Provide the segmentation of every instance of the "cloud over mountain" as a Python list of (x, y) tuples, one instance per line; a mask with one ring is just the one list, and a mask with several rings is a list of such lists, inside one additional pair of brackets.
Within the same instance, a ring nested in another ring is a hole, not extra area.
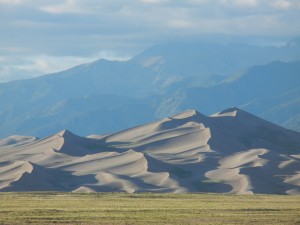
[[(295, 36), (300, 35), (300, 30), (297, 23), (300, 19), (299, 6), (298, 1), (286, 0), (267, 1), (263, 0), (223, 0), (213, 1), (209, 0), (171, 1), (142, 1), (138, 0), (130, 1), (81, 1), (77, 0), (51, 1), (16, 0), (12, 1), (1, 0), (0, 5), (0, 27), (2, 31), (0, 39), (0, 57), (6, 59), (0, 61), (1, 68), (0, 75), (0, 81), (16, 79), (23, 76), (35, 76), (39, 74), (52, 72), (48, 67), (40, 70), (34, 62), (30, 62), (30, 58), (37, 58), (43, 55), (47, 57), (56, 57), (58, 62), (70, 57), (84, 58), (81, 62), (86, 62), (88, 58), (97, 56), (106, 57), (102, 52), (109, 52), (112, 58), (127, 58), (136, 54), (143, 49), (155, 43), (178, 40), (188, 40), (201, 38), (203, 34), (257, 35), (264, 35), (269, 37), (282, 36)], [(32, 67), (32, 75), (21, 67)], [(12, 56), (16, 56), (13, 63), (9, 60)], [(62, 67), (58, 67), (54, 70), (58, 71)], [(72, 65), (77, 65), (74, 61)]]

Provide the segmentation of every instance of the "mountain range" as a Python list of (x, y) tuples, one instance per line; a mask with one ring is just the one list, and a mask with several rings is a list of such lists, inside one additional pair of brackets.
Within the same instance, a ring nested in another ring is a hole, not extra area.
[(92, 133), (108, 133), (113, 132), (166, 117), (179, 112), (192, 108), (202, 112), (207, 115), (223, 109), (235, 106), (278, 124), (294, 130), (300, 130), (300, 109), (299, 105), (300, 77), (300, 41), (296, 39), (280, 47), (269, 46), (265, 47), (243, 44), (181, 43), (174, 43), (157, 45), (147, 49), (138, 55), (127, 61), (116, 61), (100, 60), (87, 64), (77, 66), (68, 70), (31, 79), (14, 81), (0, 84), (0, 137), (5, 137), (17, 134), (43, 137), (67, 128), (80, 135), (86, 136)]
[(208, 192), (242, 194), (300, 194), (300, 133), (283, 128), (237, 108), (231, 108), (207, 117), (195, 110), (191, 110), (150, 123), (114, 133), (103, 135), (91, 135), (87, 137), (78, 136), (67, 130), (63, 130), (55, 134), (41, 139), (27, 136), (13, 136), (0, 140), (0, 191), (52, 191), (85, 192), (104, 192), (119, 191), (131, 193), (136, 192), (171, 192), (175, 193), (196, 192)]

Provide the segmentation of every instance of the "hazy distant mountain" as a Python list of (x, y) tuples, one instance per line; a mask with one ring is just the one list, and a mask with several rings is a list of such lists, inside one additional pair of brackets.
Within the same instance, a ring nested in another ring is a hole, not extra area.
[(288, 126), (293, 129), (300, 130), (300, 123), (297, 119), (300, 113), (300, 62), (292, 62), (288, 63), (278, 62), (274, 62), (267, 65), (252, 67), (244, 71), (239, 74), (229, 78), (220, 84), (207, 88), (202, 87), (186, 88), (180, 89), (172, 95), (166, 97), (162, 100), (161, 104), (156, 113), (160, 115), (178, 112), (187, 108), (195, 108), (202, 111), (206, 114), (210, 114), (223, 108), (237, 106), (271, 121), (280, 124)]
[(130, 193), (137, 192), (209, 192), (243, 194), (261, 193), (266, 194), (300, 194), (300, 133), (288, 130), (263, 120), (237, 108), (232, 108), (209, 117), (203, 115), (194, 110), (189, 111), (151, 123), (104, 136), (93, 135), (87, 138), (78, 136), (66, 130), (42, 139), (31, 137), (13, 136), (0, 140), (0, 191), (60, 191), (89, 192), (122, 191)]
[(269, 63), (273, 61), (282, 61), (287, 62), (289, 61), (300, 60), (300, 41), (296, 39), (281, 47), (270, 46), (266, 47), (256, 46), (244, 44), (231, 44), (225, 45), (205, 43), (176, 43), (153, 46), (131, 60), (147, 67), (154, 67), (164, 75), (169, 76), (171, 75), (169, 74), (187, 77), (201, 77), (214, 74), (221, 75), (231, 75), (240, 70), (256, 65), (260, 65)]
[[(279, 78), (273, 79), (272, 74), (274, 70), (278, 77), (285, 77), (292, 73), (297, 73), (298, 67), (296, 69), (293, 63), (277, 63), (266, 66), (270, 74), (261, 81), (259, 76), (249, 77), (250, 89), (246, 80), (239, 88), (239, 81), (227, 81), (227, 85), (222, 83), (228, 76), (247, 67), (268, 63), (274, 60), (290, 61), (296, 59), (300, 60), (299, 42), (295, 41), (281, 47), (261, 47), (242, 44), (222, 45), (203, 43), (178, 43), (159, 45), (150, 48), (128, 61), (124, 62), (101, 60), (88, 64), (81, 65), (65, 71), (27, 80), (22, 80), (0, 84), (0, 138), (14, 134), (44, 136), (66, 127), (82, 135), (87, 135), (91, 133), (106, 133), (148, 122), (156, 118), (161, 118), (189, 108), (199, 108), (206, 113), (220, 110), (229, 106), (238, 105), (266, 118), (272, 114), (271, 120), (281, 124), (293, 124), (293, 122), (288, 122), (298, 114), (296, 98), (298, 94), (297, 90), (291, 89), (299, 81)], [(268, 90), (262, 97), (257, 90), (265, 87), (268, 83), (277, 88), (279, 84), (284, 87), (285, 93), (278, 91), (268, 95)], [(277, 64), (285, 68), (279, 74)], [(270, 97), (274, 97), (273, 103), (268, 107)], [(264, 66), (249, 70), (265, 70)], [(280, 102), (281, 108), (275, 108)], [(249, 107), (242, 106), (249, 102)], [(258, 94), (250, 94), (251, 90)], [(295, 69), (288, 69), (291, 65)], [(281, 94), (288, 96), (283, 98)], [(285, 113), (280, 112), (283, 108)], [(271, 110), (269, 114), (263, 115)]]

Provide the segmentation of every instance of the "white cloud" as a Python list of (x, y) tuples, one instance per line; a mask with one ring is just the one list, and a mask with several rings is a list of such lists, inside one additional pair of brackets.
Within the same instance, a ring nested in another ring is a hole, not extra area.
[(275, 0), (272, 4), (274, 7), (282, 10), (299, 9), (300, 9), (300, 1), (298, 0)]
[(112, 60), (117, 60), (121, 61), (130, 59), (127, 56), (123, 57), (117, 56), (114, 52), (107, 50), (103, 50), (92, 56), (86, 57), (62, 56), (37, 55), (29, 56), (20, 55), (18, 56), (0, 56), (0, 83), (22, 78), (29, 78), (39, 76), (45, 74), (57, 72), (68, 69), (75, 66), (86, 63), (89, 63), (102, 58)]
[(197, 4), (201, 5), (202, 4), (206, 4), (210, 2), (212, 3), (214, 3), (210, 1), (212, 0), (189, 0), (186, 2), (193, 4)]
[(286, 0), (278, 0), (274, 2), (273, 5), (277, 8), (279, 8), (285, 10), (289, 9), (291, 6), (292, 8), (292, 6), (291, 2), (290, 2)]
[(172, 20), (167, 23), (169, 27), (177, 28), (182, 29), (190, 28), (192, 24), (191, 23), (190, 21), (184, 20)]
[(23, 3), (22, 2), (22, 0), (0, 0), (0, 4), (8, 4), (15, 5)]
[(220, 0), (219, 2), (224, 5), (229, 5), (241, 7), (254, 7), (258, 5), (258, 0)]
[(252, 7), (257, 6), (258, 4), (257, 0), (235, 0), (234, 3), (234, 4), (239, 5), (245, 7), (251, 6)]
[(152, 4), (157, 4), (164, 3), (168, 2), (168, 0), (139, 0), (143, 3)]
[(19, 74), (34, 75), (55, 71), (97, 58), (117, 59), (125, 55), (132, 56), (153, 44), (175, 40), (197, 39), (205, 34), (226, 34), (241, 35), (300, 36), (300, 30), (299, 24), (300, 18), (300, 0), (173, 0), (91, 0), (87, 1), (81, 0), (0, 0), (0, 53), (3, 57), (14, 56), (14, 60), (0, 60), (0, 77), (11, 74), (12, 80)]
[(78, 5), (76, 0), (66, 0), (62, 3), (51, 5), (44, 6), (40, 8), (42, 10), (46, 12), (55, 14), (72, 13), (87, 13), (87, 11), (83, 8)]

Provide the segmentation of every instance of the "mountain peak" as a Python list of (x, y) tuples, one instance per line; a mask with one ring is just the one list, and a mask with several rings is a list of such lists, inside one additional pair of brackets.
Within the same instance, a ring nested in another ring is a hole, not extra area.
[(243, 111), (236, 107), (232, 107), (227, 109), (226, 109), (218, 113), (211, 115), (211, 117), (229, 117), (227, 116), (235, 117), (241, 112)]
[(68, 130), (66, 129), (65, 129), (61, 131), (57, 134), (59, 137), (67, 138), (65, 137), (75, 136), (77, 136)]
[(254, 119), (258, 119), (260, 120), (262, 119), (248, 112), (236, 107), (232, 107), (227, 109), (226, 109), (220, 112), (214, 114), (209, 117), (234, 117), (245, 118), (250, 119), (250, 118)]
[(170, 118), (177, 119), (183, 119), (192, 117), (200, 114), (199, 112), (194, 109), (190, 109), (188, 110), (187, 110), (183, 112), (173, 116)]

